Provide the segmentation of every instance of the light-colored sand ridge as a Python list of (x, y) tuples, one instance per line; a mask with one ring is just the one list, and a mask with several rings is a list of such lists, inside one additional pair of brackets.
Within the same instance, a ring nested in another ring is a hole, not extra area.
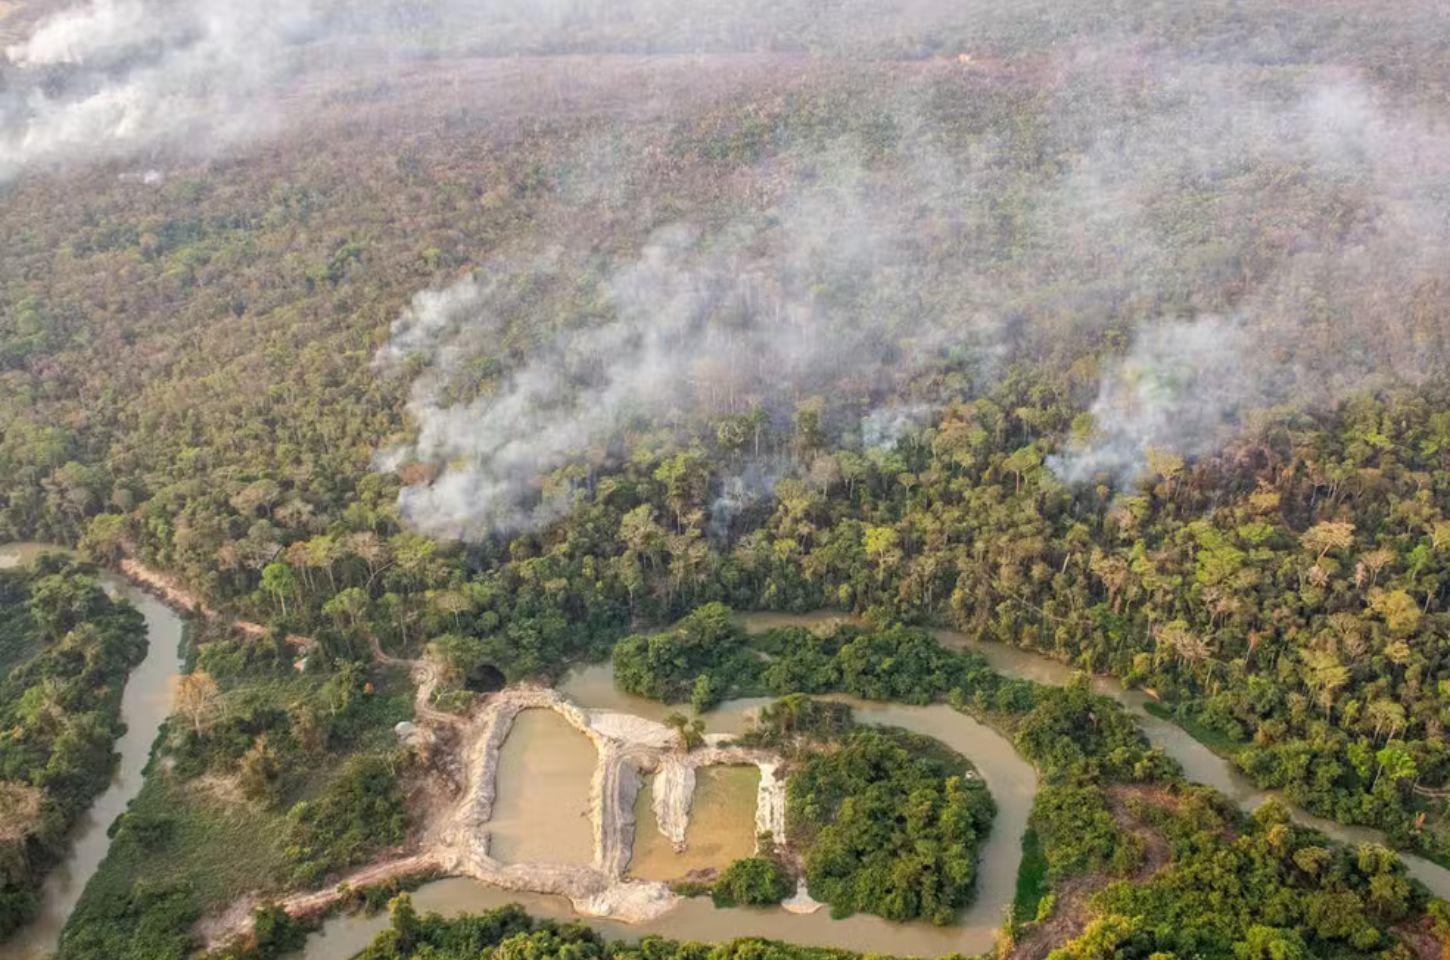
[[(583, 709), (552, 688), (520, 684), (492, 694), (466, 718), (439, 712), (430, 703), (440, 675), (434, 664), (410, 662), (418, 688), (416, 716), (429, 747), (445, 749), (452, 756), (432, 759), (437, 766), (455, 768), (461, 787), (454, 798), (431, 811), (415, 850), (408, 855), (369, 865), (326, 890), (284, 897), (279, 904), (297, 918), (323, 914), (345, 899), (351, 889), (404, 877), (437, 873), (470, 877), (504, 889), (566, 896), (580, 914), (637, 923), (654, 920), (681, 902), (665, 883), (625, 878), (635, 836), (634, 806), (643, 773), (656, 773), (653, 801), (660, 828), (678, 846), (683, 847), (698, 768), (717, 765), (756, 766), (761, 772), (756, 815), (757, 831), (780, 841), (784, 834), (784, 782), (778, 778), (781, 759), (770, 751), (732, 745), (717, 735), (695, 751), (684, 751), (678, 731), (652, 720), (613, 711)], [(491, 854), (489, 825), (495, 804), (500, 751), (521, 711), (549, 709), (591, 740), (599, 756), (591, 783), (591, 816), (595, 833), (592, 864), (503, 863)], [(210, 944), (219, 945), (250, 928), (250, 911), (239, 908), (200, 927)]]

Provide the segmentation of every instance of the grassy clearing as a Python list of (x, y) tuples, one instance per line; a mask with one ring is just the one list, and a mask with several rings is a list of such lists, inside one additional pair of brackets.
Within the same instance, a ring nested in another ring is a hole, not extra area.
[(1023, 854), (1018, 873), (1014, 900), (1011, 915), (1011, 925), (1018, 926), (1032, 921), (1036, 918), (1040, 903), (1048, 891), (1047, 872), (1047, 862), (1040, 838), (1035, 829), (1030, 828), (1022, 835), (1022, 848)]
[(138, 880), (184, 886), (192, 892), (197, 906), (204, 910), (227, 905), (240, 894), (266, 885), (284, 866), (282, 843), (287, 825), (284, 813), (265, 810), (254, 804), (218, 797), (203, 785), (181, 782), (168, 773), (154, 772), (118, 825), (111, 849), (85, 891), (76, 911), (76, 917), (114, 897), (125, 897)]
[[(300, 673), (276, 651), (245, 643), (209, 644), (190, 661), (195, 668), (216, 670), (222, 693), (219, 706), (206, 719), (200, 740), (189, 718), (173, 717), (158, 735), (143, 789), (113, 829), (112, 846), (73, 913), (60, 956), (98, 960), (183, 956), (194, 947), (189, 930), (195, 918), (221, 912), (247, 893), (280, 893), (297, 872), (293, 817), (288, 812), (300, 801), (316, 802), (340, 782), (351, 758), (384, 753), (396, 746), (392, 725), (412, 716), (412, 687), (404, 668), (353, 671), (345, 683), (335, 674)], [(240, 757), (264, 736), (269, 737), (279, 764), (275, 789), (245, 796)], [(325, 716), (327, 742), (307, 748), (294, 738), (289, 724), (299, 705), (311, 705)]]

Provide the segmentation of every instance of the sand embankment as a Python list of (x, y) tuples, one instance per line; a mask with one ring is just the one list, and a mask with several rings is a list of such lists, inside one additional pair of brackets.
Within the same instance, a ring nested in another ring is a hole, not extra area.
[[(784, 783), (779, 779), (780, 757), (768, 751), (730, 745), (717, 736), (695, 751), (684, 751), (677, 730), (647, 719), (613, 711), (583, 709), (552, 688), (518, 685), (490, 695), (467, 718), (444, 714), (427, 705), (440, 673), (422, 661), (409, 663), (419, 683), (416, 714), (421, 728), (434, 742), (447, 742), (452, 755), (432, 762), (458, 768), (462, 785), (453, 799), (429, 811), (416, 852), (368, 866), (327, 889), (284, 897), (279, 904), (295, 917), (314, 917), (336, 907), (356, 888), (403, 877), (437, 873), (470, 877), (503, 889), (565, 896), (580, 914), (640, 924), (658, 918), (682, 901), (665, 883), (625, 878), (636, 830), (633, 810), (643, 773), (656, 773), (654, 805), (661, 828), (672, 841), (683, 845), (698, 768), (716, 765), (753, 765), (761, 771), (756, 818), (758, 834), (769, 832), (778, 842), (784, 835)], [(504, 863), (491, 856), (489, 824), (495, 807), (500, 752), (520, 712), (536, 709), (551, 710), (593, 742), (598, 758), (591, 782), (591, 815), (595, 840), (591, 864)], [(239, 907), (201, 927), (211, 945), (218, 945), (250, 928), (250, 913)], [(437, 738), (446, 726), (449, 737)]]

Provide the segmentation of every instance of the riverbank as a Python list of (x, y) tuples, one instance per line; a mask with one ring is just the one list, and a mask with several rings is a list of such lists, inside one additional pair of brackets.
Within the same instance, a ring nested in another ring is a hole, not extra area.
[[(633, 811), (642, 773), (654, 773), (666, 786), (656, 794), (661, 830), (682, 838), (688, 826), (696, 771), (709, 766), (753, 765), (761, 772), (755, 822), (783, 839), (785, 789), (777, 774), (782, 759), (773, 752), (728, 744), (726, 736), (709, 736), (704, 747), (685, 751), (678, 731), (652, 720), (609, 710), (589, 710), (548, 687), (514, 686), (488, 696), (470, 715), (442, 724), (424, 716), (421, 726), (434, 741), (430, 763), (456, 772), (461, 785), (455, 797), (423, 812), (425, 820), (416, 850), (350, 874), (325, 890), (284, 896), (278, 904), (295, 918), (308, 919), (331, 912), (359, 887), (431, 874), (473, 878), (497, 889), (565, 897), (577, 914), (641, 925), (659, 919), (684, 901), (663, 882), (626, 878), (636, 827)], [(597, 754), (589, 798), (594, 839), (591, 863), (504, 862), (493, 855), (490, 825), (495, 809), (500, 754), (520, 714), (530, 710), (549, 710), (591, 741)], [(214, 948), (249, 930), (252, 900), (198, 926), (208, 945)], [(418, 685), (418, 699), (431, 697), (431, 683)], [(424, 664), (414, 665), (423, 678), (433, 675)]]
[[(109, 828), (140, 791), (159, 728), (171, 711), (173, 687), (184, 662), (185, 622), (168, 605), (141, 586), (113, 573), (102, 573), (102, 585), (133, 604), (146, 621), (148, 646), (144, 659), (129, 674), (122, 696), (120, 717), (126, 728), (113, 747), (118, 758), (108, 786), (71, 829), (68, 852), (62, 862), (49, 873), (41, 887), (41, 912), (5, 944), (5, 956), (23, 960), (38, 960), (53, 953), (67, 920), (110, 848)], [(25, 564), (44, 552), (73, 552), (53, 544), (0, 544), (0, 566)]]
[[(1295, 822), (1318, 830), (1334, 841), (1349, 844), (1368, 842), (1394, 849), (1413, 877), (1438, 897), (1450, 899), (1450, 867), (1423, 855), (1396, 848), (1383, 831), (1371, 827), (1347, 824), (1321, 817), (1288, 800), (1280, 792), (1261, 789), (1231, 759), (1200, 740), (1149, 693), (1128, 687), (1111, 675), (1092, 674), (1093, 690), (1118, 702), (1132, 714), (1148, 739), (1180, 765), (1187, 780), (1212, 787), (1249, 813), (1271, 799), (1284, 803)], [(944, 627), (930, 630), (945, 647), (979, 653), (998, 674), (1061, 687), (1083, 672), (1041, 653), (998, 643), (981, 642)], [(753, 613), (740, 616), (749, 630), (759, 631), (779, 626), (813, 627), (854, 619), (837, 611), (824, 610), (801, 614)]]

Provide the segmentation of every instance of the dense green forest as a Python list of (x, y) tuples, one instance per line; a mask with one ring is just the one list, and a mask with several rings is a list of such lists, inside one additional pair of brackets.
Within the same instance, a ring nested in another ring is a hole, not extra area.
[(787, 817), (789, 841), (806, 851), (805, 874), (812, 895), (831, 906), (833, 916), (844, 916), (860, 909), (898, 922), (924, 918), (940, 924), (951, 923), (974, 892), (979, 844), (990, 829), (994, 806), (990, 795), (967, 761), (926, 738), (895, 731), (863, 730), (804, 761), (789, 783)]
[(51, 555), (20, 571), (0, 571), (0, 760), (0, 937), (15, 930), (36, 911), (41, 880), (65, 853), (70, 829), (109, 782), (115, 763), (113, 744), (122, 731), (121, 698), (128, 674), (146, 655), (146, 634), (142, 617), (127, 603), (110, 599), (97, 581), (93, 568)]
[[(211, 607), (146, 784), (66, 934), (63, 957), (179, 957), (194, 945), (191, 924), (251, 891), (314, 887), (408, 840), (411, 758), (390, 730), (412, 716), (411, 682), (383, 658), (433, 655), (448, 671), (441, 708), (505, 681), (557, 679), (571, 664), (611, 657), (625, 690), (705, 710), (729, 696), (837, 693), (920, 704), (948, 700), (1001, 726), (1043, 775), (1017, 924), (1071, 901), (1094, 922), (1061, 956), (1394, 957), (1444, 923), (1382, 851), (1332, 848), (1270, 809), (1248, 821), (1181, 783), (1119, 709), (991, 676), (979, 660), (941, 650), (924, 627), (1029, 649), (1154, 692), (1164, 711), (1291, 802), (1450, 864), (1450, 419), (1445, 9), (1428, 2), (1229, 0), (1144, 5), (1120, 0), (520, 3), (327, 2), (318, 21), (293, 22), (267, 3), (245, 39), (209, 47), (222, 72), (162, 52), (209, 28), (167, 19), (87, 63), (84, 42), (50, 55), (23, 42), (55, 2), (0, 3), (0, 539), (70, 543), (105, 565), (130, 558), (166, 574)], [(0, 933), (31, 910), (35, 883), (108, 770), (120, 679), (140, 655), (140, 626), (75, 567), (0, 578), (0, 797), (6, 832)], [(404, 911), (375, 956), (711, 956), (705, 947), (613, 944), (507, 913), (449, 925)], [(881, 870), (806, 862), (811, 884), (835, 907), (941, 919), (968, 895), (971, 853), (933, 851), (953, 890), (917, 904), (878, 896)], [(132, 144), (47, 154), (43, 123), (144, 70), (117, 102), (163, 93)], [(776, 743), (807, 736), (837, 745), (818, 762), (896, 751), (809, 701), (786, 699)], [(966, 817), (930, 751), (917, 751), (935, 823), (909, 838), (927, 846), (985, 829), (979, 796)], [(855, 613), (864, 626), (746, 636), (727, 610)], [(312, 46), (268, 58), (272, 19)], [(758, 864), (740, 868), (737, 900), (780, 878)], [(794, 948), (737, 943), (719, 955), (795, 954)], [(165, 87), (174, 60), (205, 95)], [(265, 625), (262, 638), (226, 629), (232, 616)]]

